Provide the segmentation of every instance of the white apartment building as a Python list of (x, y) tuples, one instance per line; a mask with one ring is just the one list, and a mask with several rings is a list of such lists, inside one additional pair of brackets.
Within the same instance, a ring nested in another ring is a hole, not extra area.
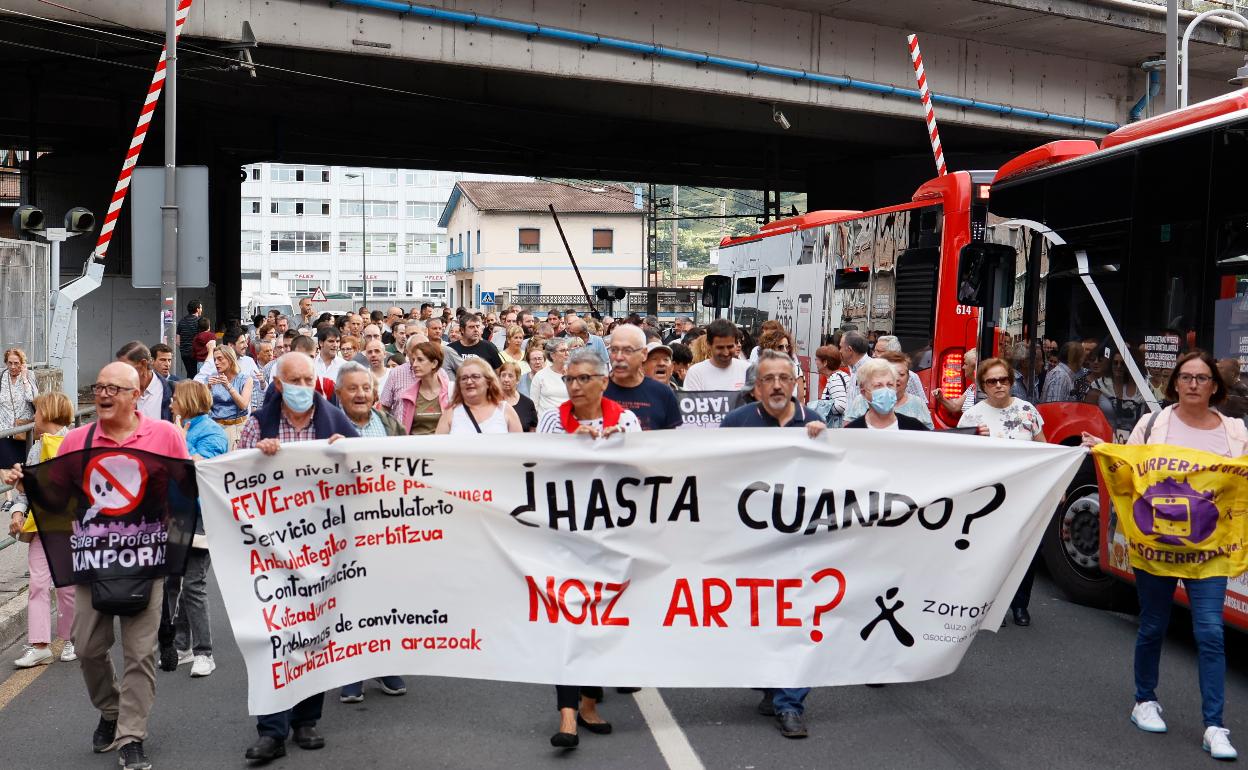
[(308, 295), (318, 288), (327, 294), (342, 293), (362, 300), (366, 280), (368, 298), (422, 298), (444, 303), (447, 298), (446, 259), (449, 253), (446, 230), (438, 225), (439, 216), (455, 184), (462, 179), (511, 179), (437, 171), (262, 163), (245, 166), (246, 179), (242, 184), (241, 251), (243, 299), (254, 293), (288, 293), (295, 297)]
[(497, 305), (513, 302), (540, 302), (537, 297), (551, 298), (546, 301), (571, 304), (564, 296), (584, 296), (548, 206), (553, 204), (587, 287), (592, 292), (600, 286), (638, 286), (643, 284), (645, 227), (639, 192), (619, 185), (587, 187), (549, 182), (463, 180), (455, 185), (438, 222), (449, 235), (449, 252), (446, 269), (450, 280), (448, 304), (469, 307), (482, 307), (482, 293), (493, 294)]

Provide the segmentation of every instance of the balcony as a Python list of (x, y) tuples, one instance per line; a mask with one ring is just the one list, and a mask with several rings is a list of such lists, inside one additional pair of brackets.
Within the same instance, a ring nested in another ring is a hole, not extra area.
[(447, 256), (446, 261), (446, 272), (466, 272), (472, 269), (470, 259), (465, 256), (464, 252), (456, 252)]

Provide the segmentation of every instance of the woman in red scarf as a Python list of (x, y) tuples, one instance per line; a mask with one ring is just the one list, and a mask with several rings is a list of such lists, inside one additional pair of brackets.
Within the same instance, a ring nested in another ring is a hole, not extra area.
[[(570, 398), (557, 408), (549, 410), (540, 416), (537, 433), (584, 434), (596, 439), (626, 432), (640, 432), (642, 428), (635, 414), (603, 396), (608, 380), (608, 367), (606, 362), (590, 349), (582, 348), (572, 353), (563, 377)], [(602, 687), (586, 687), (571, 685), (556, 685), (556, 691), (560, 722), (559, 731), (550, 738), (551, 746), (566, 749), (576, 748), (579, 742), (577, 727), (582, 726), (596, 734), (609, 734), (613, 726), (598, 714), (597, 704), (603, 696)]]

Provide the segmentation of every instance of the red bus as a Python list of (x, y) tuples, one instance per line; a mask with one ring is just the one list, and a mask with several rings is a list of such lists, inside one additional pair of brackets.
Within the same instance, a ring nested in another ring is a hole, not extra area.
[[(708, 278), (706, 297), (722, 296), (714, 282), (727, 283), (727, 302), (718, 302), (738, 325), (755, 332), (764, 320), (777, 319), (793, 332), (798, 356), (814, 393), (819, 381), (813, 352), (840, 330), (850, 328), (896, 335), (926, 393), (939, 386), (948, 400), (956, 401), (969, 383), (962, 382), (963, 354), (985, 340), (982, 353), (1016, 354), (1013, 339), (1023, 339), (1023, 325), (995, 323), (1001, 319), (958, 300), (960, 254), (965, 247), (994, 238), (989, 204), (994, 171), (958, 171), (922, 184), (908, 203), (870, 211), (818, 211), (768, 224), (757, 235), (723, 241), (719, 250), (719, 276)], [(1089, 461), (1069, 488), (1044, 539), (1041, 552), (1056, 581), (1077, 599), (1095, 603), (1106, 590), (1107, 577), (1099, 570), (1099, 527), (1095, 470)], [(1038, 403), (1049, 442), (1078, 445), (1085, 430), (1107, 439), (1111, 436), (1109, 421), (1095, 403)], [(954, 427), (958, 419), (929, 397), (928, 405), (937, 427)]]
[[(1098, 142), (1057, 142), (1032, 150), (1002, 166), (992, 182), (986, 240), (1003, 246), (1001, 264), (1013, 266), (1014, 298), (990, 316), (1001, 329), (1021, 338), (1088, 341), (1101, 355), (1095, 360), (1104, 384), (1090, 397), (1120, 437), (1144, 414), (1157, 408), (1177, 355), (1194, 347), (1210, 351), (1230, 369), (1248, 370), (1248, 197), (1244, 193), (1243, 169), (1248, 168), (1248, 89), (1121, 128)], [(1058, 522), (1056, 543), (1077, 568), (1066, 571), (1085, 580), (1064, 585), (1076, 599), (1094, 603), (1106, 601), (1110, 579), (1131, 580), (1125, 538), (1103, 493), (1095, 493), (1093, 478), (1084, 476), (1087, 487), (1074, 491), (1065, 522)], [(1248, 630), (1248, 579), (1243, 575), (1228, 582), (1226, 617), (1230, 624)], [(1242, 418), (1248, 399), (1238, 396), (1221, 408), (1229, 415)]]

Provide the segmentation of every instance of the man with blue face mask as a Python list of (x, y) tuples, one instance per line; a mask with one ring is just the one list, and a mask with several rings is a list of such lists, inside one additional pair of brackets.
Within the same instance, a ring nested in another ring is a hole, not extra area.
[[(722, 420), (719, 428), (750, 427), (804, 428), (810, 438), (816, 438), (826, 430), (826, 424), (817, 412), (808, 409), (793, 397), (795, 379), (793, 359), (781, 351), (768, 349), (760, 351), (754, 370), (755, 374), (752, 395), (755, 400), (731, 411)], [(775, 718), (777, 727), (784, 737), (795, 739), (807, 737), (808, 733), (804, 720), (804, 702), (811, 688), (763, 689), (763, 696), (757, 707), (758, 714)]]
[(898, 372), (894, 365), (884, 359), (874, 358), (864, 361), (859, 367), (856, 374), (859, 391), (869, 407), (864, 415), (846, 424), (845, 428), (861, 428), (879, 430), (928, 430), (919, 419), (895, 412), (898, 396), (897, 392), (899, 380)]
[[(359, 433), (344, 412), (315, 391), (317, 380), (312, 359), (304, 353), (290, 352), (280, 357), (274, 370), (276, 391), (280, 398), (266, 398), (264, 406), (247, 420), (240, 435), (237, 449), (257, 448), (267, 455), (276, 454), (283, 443), (327, 439), (331, 443), (342, 437), (357, 437)], [(315, 727), (321, 716), (324, 694), (319, 693), (303, 700), (287, 711), (257, 717), (258, 740), (245, 752), (245, 759), (266, 762), (286, 755), (285, 741), (292, 731), (295, 744), (306, 750), (320, 749), (326, 743)]]

